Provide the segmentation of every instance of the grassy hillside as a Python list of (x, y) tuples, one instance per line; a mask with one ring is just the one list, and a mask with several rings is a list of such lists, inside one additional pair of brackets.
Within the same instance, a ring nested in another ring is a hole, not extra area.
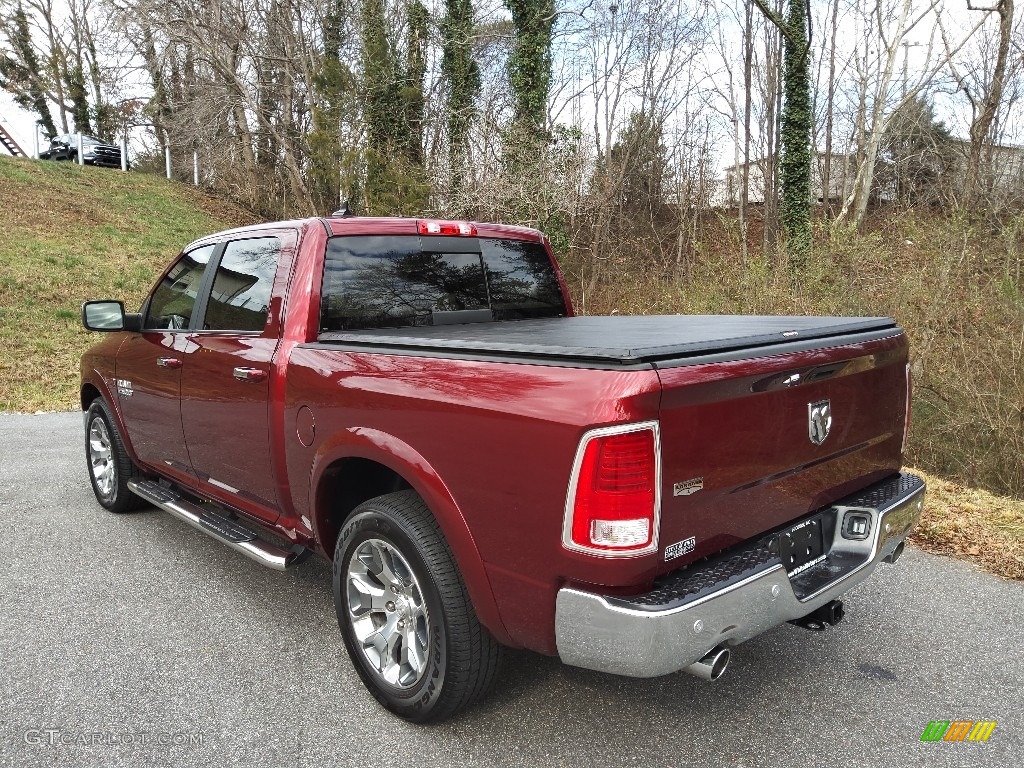
[(928, 497), (920, 525), (912, 534), (911, 541), (920, 547), (929, 551), (971, 561), (992, 572), (1008, 578), (1024, 580), (1024, 500), (996, 495), (983, 490), (963, 486), (915, 469), (928, 482)]
[(125, 174), (105, 169), (0, 157), (0, 339), (5, 353), (0, 359), (0, 410), (28, 411), (72, 407), (77, 401), (78, 360), (81, 352), (98, 338), (80, 328), (80, 304), (87, 298), (121, 298), (129, 310), (137, 309), (156, 275), (186, 243), (204, 234), (256, 220), (251, 213), (180, 184), (143, 174)]

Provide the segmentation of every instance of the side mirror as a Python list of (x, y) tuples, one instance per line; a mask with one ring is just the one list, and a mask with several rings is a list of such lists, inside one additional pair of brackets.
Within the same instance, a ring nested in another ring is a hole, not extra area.
[(82, 323), (87, 330), (100, 332), (137, 331), (141, 330), (141, 316), (137, 314), (125, 314), (122, 301), (86, 301), (82, 307)]

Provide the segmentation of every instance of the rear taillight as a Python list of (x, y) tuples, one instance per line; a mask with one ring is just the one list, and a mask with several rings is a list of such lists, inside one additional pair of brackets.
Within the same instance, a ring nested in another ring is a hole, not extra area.
[(660, 502), (660, 451), (658, 422), (634, 424), (596, 429), (584, 435), (577, 452), (568, 493), (563, 530), (563, 543), (566, 548), (602, 556), (632, 556), (650, 553), (657, 549)]
[(477, 236), (477, 231), (476, 226), (470, 222), (460, 221), (424, 220), (417, 220), (417, 225), (419, 234), (424, 235), (443, 235), (466, 236)]
[(906, 365), (906, 390), (905, 413), (905, 420), (901, 450), (901, 454), (904, 454), (908, 438), (911, 421), (912, 395), (912, 383), (911, 366), (909, 362)]

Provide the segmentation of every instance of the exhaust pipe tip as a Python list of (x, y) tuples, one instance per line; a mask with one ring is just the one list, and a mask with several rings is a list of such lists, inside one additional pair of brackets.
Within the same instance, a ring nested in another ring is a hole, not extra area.
[(724, 673), (728, 666), (731, 654), (730, 650), (724, 646), (719, 646), (711, 651), (698, 661), (688, 667), (684, 671), (708, 681), (715, 681)]
[(900, 541), (893, 551), (888, 556), (884, 558), (884, 561), (894, 565), (899, 560), (903, 553), (905, 546), (905, 541)]

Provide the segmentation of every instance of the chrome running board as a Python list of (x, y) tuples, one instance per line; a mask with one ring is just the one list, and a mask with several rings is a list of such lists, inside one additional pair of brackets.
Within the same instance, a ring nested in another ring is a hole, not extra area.
[(187, 500), (173, 490), (150, 480), (130, 479), (127, 486), (133, 493), (222, 543), (261, 564), (275, 570), (283, 571), (305, 559), (310, 552), (299, 544), (290, 549), (283, 549), (260, 539), (255, 533), (211, 508), (204, 508)]

